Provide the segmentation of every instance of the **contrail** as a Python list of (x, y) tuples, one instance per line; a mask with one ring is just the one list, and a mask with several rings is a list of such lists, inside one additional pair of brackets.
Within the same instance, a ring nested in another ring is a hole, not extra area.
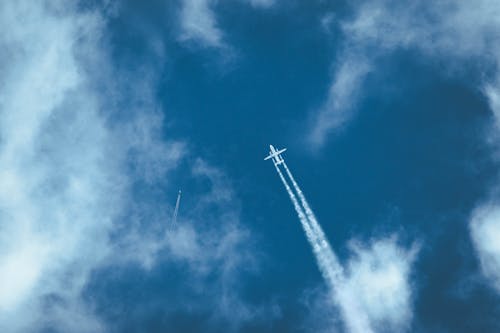
[(315, 238), (319, 244), (323, 258), (322, 263), (325, 267), (329, 281), (332, 287), (340, 280), (342, 279), (342, 268), (331, 247), (322, 229), (317, 220), (304, 195), (287, 166), (283, 161), (283, 165), (288, 176), (292, 182), (292, 184), (301, 202)]
[(181, 194), (181, 190), (179, 190), (178, 194), (174, 211), (173, 215), (172, 220), (171, 226), (174, 227), (177, 221), (177, 218), (180, 204)]
[(367, 316), (361, 311), (359, 301), (353, 298), (353, 295), (346, 290), (346, 284), (343, 269), (331, 247), (321, 227), (307, 201), (301, 189), (287, 166), (283, 161), (283, 165), (288, 176), (300, 200), (302, 206), (300, 206), (297, 199), (277, 165), (275, 166), (297, 212), (300, 220), (305, 229), (307, 238), (313, 249), (321, 274), (326, 281), (330, 289), (334, 302), (339, 306), (347, 327), (350, 332), (357, 333), (374, 333)]
[(331, 288), (334, 288), (342, 278), (342, 269), (328, 243), (325, 239), (313, 229), (310, 222), (305, 214), (296, 197), (278, 166), (274, 165), (287, 191), (297, 213), (300, 221), (306, 233), (306, 237), (312, 247), (321, 273)]
[[(277, 150), (270, 144), (270, 153), (264, 160), (272, 159), (274, 165), (283, 183), (297, 213), (299, 219), (306, 234), (306, 237), (312, 248), (320, 271), (330, 290), (332, 299), (339, 307), (348, 331), (355, 333), (373, 333), (369, 319), (361, 307), (363, 306), (350, 290), (342, 268), (313, 212), (308, 203), (302, 191), (284, 161), (281, 155), (286, 149)], [(288, 177), (292, 183), (294, 189), (300, 199), (300, 203), (284, 176), (279, 167), (282, 163)]]
[(306, 236), (316, 253), (316, 248), (320, 249), (319, 248), (316, 243), (314, 235), (313, 235), (311, 227), (305, 215), (303, 210), (298, 201), (295, 195), (291, 189), (288, 183), (284, 177), (281, 171), (277, 165), (275, 165), (276, 170), (279, 175), (280, 179), (281, 179), (298, 215), (300, 221), (305, 232), (306, 232)]
[[(302, 191), (285, 162), (282, 163), (288, 176), (292, 182), (292, 184), (299, 197), (299, 198), (307, 216), (307, 217), (311, 224), (313, 229), (317, 232), (320, 237), (326, 239), (326, 237), (313, 212), (308, 203)], [(328, 242), (326, 242), (326, 246), (330, 246)]]

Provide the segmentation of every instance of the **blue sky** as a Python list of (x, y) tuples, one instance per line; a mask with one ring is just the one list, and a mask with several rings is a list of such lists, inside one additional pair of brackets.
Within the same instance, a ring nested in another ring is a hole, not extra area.
[[(435, 2), (378, 0), (364, 1), (205, 0), (145, 1), (7, 1), (0, 3), (0, 297), (0, 331), (5, 332), (381, 332), (499, 332), (500, 326), (500, 207), (498, 197), (500, 86), (500, 5), (494, 0), (475, 1), (441, 0)], [(272, 164), (264, 160), (270, 144), (288, 149), (284, 156), (313, 209), (343, 272), (341, 282), (326, 280), (320, 252), (314, 251)], [(178, 189), (183, 194), (176, 228), (170, 226)]]

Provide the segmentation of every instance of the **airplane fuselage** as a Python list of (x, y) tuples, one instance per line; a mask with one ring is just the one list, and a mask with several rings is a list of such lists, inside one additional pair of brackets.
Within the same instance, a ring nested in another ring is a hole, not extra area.
[(272, 159), (274, 164), (277, 166), (278, 165), (284, 163), (284, 161), (281, 155), (285, 150), (286, 152), (286, 148), (280, 150), (276, 150), (273, 145), (270, 145), (270, 150), (269, 154), (264, 160)]

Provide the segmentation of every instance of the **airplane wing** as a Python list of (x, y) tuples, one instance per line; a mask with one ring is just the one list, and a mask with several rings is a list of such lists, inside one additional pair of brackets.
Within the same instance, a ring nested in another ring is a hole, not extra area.
[(286, 148), (276, 151), (272, 152), (274, 153), (269, 152), (271, 153), (266, 157), (265, 156), (264, 160), (269, 160), (267, 159), (273, 158), (277, 156), (278, 156), (285, 151), (286, 151)]

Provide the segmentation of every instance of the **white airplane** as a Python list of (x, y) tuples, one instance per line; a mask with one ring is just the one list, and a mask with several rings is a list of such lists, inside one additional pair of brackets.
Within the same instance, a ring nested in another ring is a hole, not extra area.
[(280, 150), (276, 150), (273, 145), (270, 145), (270, 151), (269, 156), (268, 156), (263, 160), (267, 160), (272, 158), (274, 163), (276, 166), (280, 164), (284, 163), (284, 161), (281, 155), (285, 150), (286, 152), (286, 148)]

